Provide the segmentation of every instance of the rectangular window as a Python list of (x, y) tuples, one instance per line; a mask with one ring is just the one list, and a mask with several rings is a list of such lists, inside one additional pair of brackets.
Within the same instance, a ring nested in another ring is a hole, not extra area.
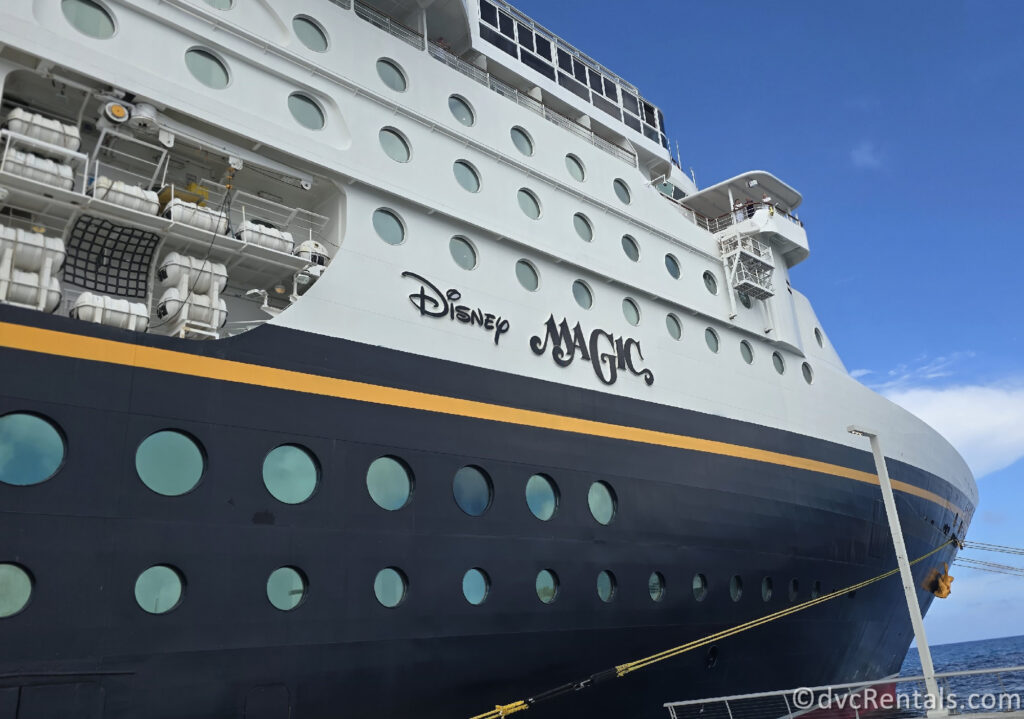
[[(625, 110), (635, 116), (639, 115), (639, 106), (637, 97), (631, 93), (623, 89), (622, 94), (622, 104)], [(640, 129), (638, 125), (636, 129)]]
[(628, 113), (623, 113), (623, 121), (631, 128), (637, 131), (642, 131), (642, 126), (639, 120)]
[(616, 83), (608, 78), (604, 78), (604, 95), (611, 100), (616, 103), (618, 102), (618, 88)]
[(654, 126), (656, 123), (654, 108), (651, 104), (645, 101), (642, 101), (643, 114), (642, 119), (649, 125)]
[(657, 111), (658, 122), (658, 126), (660, 130), (665, 131), (665, 120), (663, 114), (659, 108)]
[(589, 84), (592, 90), (598, 93), (603, 93), (603, 77), (598, 73), (593, 70), (589, 70)]
[(482, 20), (492, 26), (497, 27), (498, 23), (497, 17), (498, 13), (497, 8), (492, 4), (486, 0), (480, 0), (480, 10)]
[(514, 57), (518, 57), (518, 53), (516, 45), (510, 40), (491, 28), (481, 23), (480, 26), (480, 36), (485, 40), (491, 43)]
[(643, 127), (643, 134), (649, 139), (656, 143), (660, 142), (659, 141), (659, 135), (658, 131), (651, 127), (645, 124)]
[(555, 70), (549, 64), (527, 52), (521, 52), (521, 59), (523, 63), (541, 73), (550, 79), (555, 81)]
[(595, 93), (594, 93), (592, 97), (593, 104), (608, 114), (616, 118), (621, 120), (621, 112), (617, 104), (610, 102), (603, 97)]
[(534, 38), (533, 33), (530, 29), (521, 23), (517, 23), (518, 40), (520, 45), (532, 51), (534, 50)]
[(540, 35), (535, 35), (535, 50), (538, 55), (550, 61), (552, 59), (551, 52), (551, 44), (548, 39)]
[(581, 83), (586, 83), (587, 79), (587, 69), (585, 65), (577, 60), (573, 60), (573, 76)]
[(509, 38), (514, 40), (514, 22), (512, 18), (504, 13), (499, 13), (499, 28), (502, 34)]
[(568, 73), (572, 73), (572, 58), (567, 52), (560, 48), (557, 50), (558, 64), (559, 68)]
[(590, 101), (590, 94), (586, 86), (578, 82), (574, 79), (564, 73), (558, 72), (558, 80), (559, 84), (572, 92), (581, 98), (586, 101)]
[(662, 132), (660, 136), (662, 146), (666, 149), (669, 149), (669, 144), (666, 135)]

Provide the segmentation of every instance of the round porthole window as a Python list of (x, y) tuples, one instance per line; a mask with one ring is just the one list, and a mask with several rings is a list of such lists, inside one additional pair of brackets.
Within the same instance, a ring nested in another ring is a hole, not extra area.
[(763, 601), (767, 602), (771, 600), (773, 596), (773, 580), (769, 577), (764, 577), (762, 581), (761, 592)]
[(740, 343), (740, 347), (741, 355), (745, 363), (752, 364), (753, 360), (753, 352), (752, 347), (748, 341), (742, 340)]
[(573, 296), (578, 305), (584, 309), (591, 309), (593, 302), (593, 297), (592, 292), (586, 283), (581, 280), (577, 280), (573, 282), (572, 289)]
[(586, 173), (585, 168), (581, 160), (576, 156), (572, 154), (567, 154), (565, 158), (565, 165), (571, 177), (576, 180), (582, 182), (585, 180)]
[(626, 320), (630, 325), (637, 326), (640, 321), (640, 311), (636, 302), (632, 299), (627, 297), (622, 300), (622, 308), (623, 314)]
[(659, 602), (664, 599), (666, 590), (666, 585), (664, 577), (660, 572), (655, 571), (649, 576), (648, 583), (649, 594), (653, 602)]
[(807, 384), (812, 384), (814, 379), (813, 371), (810, 365), (805, 361), (801, 366), (802, 374), (804, 379)]
[(539, 286), (539, 276), (535, 267), (528, 260), (520, 260), (516, 262), (515, 271), (516, 277), (523, 288), (531, 292), (536, 291)]
[(308, 129), (315, 130), (323, 129), (325, 125), (325, 115), (317, 102), (305, 94), (299, 93), (292, 93), (288, 99), (288, 107), (293, 117), (299, 124)]
[(89, 37), (96, 39), (109, 39), (114, 35), (116, 28), (113, 16), (100, 4), (91, 0), (62, 0), (61, 5), (62, 12), (67, 20), (76, 30)]
[(692, 589), (695, 600), (699, 602), (703, 601), (706, 599), (708, 592), (708, 584), (706, 576), (698, 572), (693, 578), (692, 583)]
[(394, 62), (384, 58), (377, 60), (376, 67), (378, 75), (385, 85), (392, 90), (399, 92), (404, 92), (407, 88), (407, 82), (405, 74), (399, 66)]
[(453, 259), (458, 266), (466, 270), (473, 270), (477, 264), (477, 254), (472, 244), (468, 239), (458, 236), (450, 238), (449, 245), (450, 253)]
[(205, 0), (206, 3), (212, 7), (219, 10), (230, 10), (233, 6), (234, 0)]
[(615, 595), (617, 586), (614, 574), (608, 570), (603, 570), (598, 575), (596, 584), (597, 594), (601, 601), (606, 603), (611, 602)]
[(620, 201), (627, 205), (631, 203), (631, 193), (627, 184), (621, 179), (615, 179), (613, 183), (613, 188), (616, 195)]
[(493, 486), (490, 478), (480, 467), (466, 466), (457, 471), (453, 479), (453, 493), (456, 503), (464, 513), (470, 516), (481, 516), (488, 510), (493, 498)]
[(475, 114), (469, 102), (463, 97), (456, 95), (451, 95), (448, 100), (448, 105), (450, 111), (457, 121), (466, 126), (473, 126), (475, 123)]
[(373, 461), (369, 466), (366, 477), (367, 489), (374, 502), (383, 509), (394, 511), (401, 509), (409, 502), (413, 489), (413, 482), (412, 473), (402, 461), (396, 458), (388, 456), (383, 456)]
[(819, 347), (823, 347), (823, 335), (820, 329), (816, 327), (814, 330), (815, 339)]
[(379, 237), (388, 244), (393, 245), (401, 245), (405, 238), (405, 229), (403, 223), (395, 213), (389, 210), (382, 208), (378, 208), (374, 213), (372, 217), (372, 224)]
[(749, 295), (745, 292), (741, 292), (743, 291), (737, 293), (741, 304), (746, 308), (749, 309), (752, 307), (752, 301)]
[(603, 525), (609, 525), (614, 520), (617, 508), (617, 498), (610, 485), (602, 481), (596, 481), (591, 484), (588, 494), (588, 504), (591, 514), (597, 522)]
[(552, 570), (544, 569), (539, 572), (536, 579), (535, 586), (538, 597), (544, 604), (550, 604), (554, 602), (558, 595), (559, 585), (558, 577)]
[(552, 479), (544, 475), (535, 474), (527, 481), (525, 489), (526, 502), (532, 514), (542, 521), (548, 521), (556, 514), (559, 500), (559, 494), (556, 486)]
[(281, 445), (272, 450), (264, 459), (262, 472), (265, 485), (272, 496), (279, 501), (286, 504), (299, 504), (309, 499), (316, 489), (319, 478), (319, 468), (314, 458), (307, 450), (295, 445)]
[(411, 150), (408, 141), (395, 128), (384, 128), (379, 131), (379, 143), (387, 156), (397, 162), (401, 163), (405, 163), (409, 161), (411, 156)]
[(730, 581), (730, 596), (733, 602), (737, 602), (741, 599), (743, 592), (743, 585), (741, 577), (738, 575), (734, 575)]
[(191, 74), (200, 82), (208, 87), (215, 89), (222, 89), (227, 87), (229, 83), (229, 76), (227, 68), (224, 63), (215, 56), (211, 51), (200, 48), (192, 48), (185, 52), (185, 63)]
[(0, 563), (0, 619), (13, 616), (21, 612), (29, 603), (33, 588), (32, 578), (25, 569), (18, 565), (10, 563)]
[(459, 185), (464, 189), (472, 193), (477, 193), (480, 189), (481, 184), (479, 175), (475, 168), (467, 161), (463, 160), (458, 160), (453, 165), (453, 173)]
[(316, 52), (325, 52), (328, 48), (329, 43), (326, 32), (318, 22), (308, 16), (298, 15), (293, 18), (292, 24), (294, 32), (303, 45)]
[(135, 463), (138, 476), (147, 487), (158, 494), (171, 497), (186, 494), (197, 486), (204, 472), (205, 464), (203, 453), (196, 441), (184, 433), (173, 430), (164, 430), (153, 433), (141, 442), (136, 452)]
[(777, 352), (773, 352), (772, 359), (773, 365), (778, 374), (782, 375), (785, 371), (785, 362), (781, 354)]
[(708, 347), (713, 353), (717, 353), (719, 350), (719, 339), (717, 333), (711, 328), (706, 328), (705, 333), (705, 340)]
[(629, 259), (634, 262), (638, 262), (640, 255), (639, 247), (635, 239), (629, 235), (624, 235), (621, 239), (621, 245), (624, 252)]
[(788, 591), (788, 598), (790, 602), (794, 602), (798, 599), (799, 595), (799, 589), (800, 585), (798, 580), (794, 578), (790, 580)]
[(290, 611), (298, 607), (305, 598), (307, 589), (307, 580), (301, 571), (292, 567), (280, 567), (272, 572), (267, 581), (266, 590), (268, 599), (273, 606), (282, 611)]
[(541, 212), (541, 208), (540, 203), (536, 195), (531, 191), (525, 188), (521, 188), (517, 193), (517, 197), (519, 205), (524, 214), (531, 219), (539, 219)]
[(151, 614), (166, 614), (179, 606), (182, 600), (184, 587), (184, 581), (177, 569), (166, 565), (157, 565), (148, 568), (139, 575), (135, 585), (135, 597), (140, 608)]
[(394, 608), (398, 606), (405, 600), (408, 589), (408, 580), (400, 569), (393, 567), (381, 569), (377, 574), (374, 583), (374, 592), (377, 599), (382, 606), (389, 608)]
[(593, 227), (588, 218), (581, 213), (576, 213), (573, 217), (573, 224), (577, 234), (583, 241), (590, 242), (593, 238)]
[(532, 156), (534, 153), (534, 146), (533, 141), (529, 134), (522, 128), (517, 126), (510, 129), (510, 135), (514, 145), (520, 153), (526, 156)]
[(0, 416), (0, 483), (17, 486), (27, 486), (42, 483), (55, 475), (63, 463), (66, 451), (63, 437), (53, 424), (37, 415), (17, 412)]
[(674, 340), (680, 340), (682, 333), (682, 326), (680, 320), (676, 315), (670, 313), (666, 315), (666, 327), (669, 334)]
[(462, 582), (462, 588), (465, 599), (472, 605), (481, 605), (486, 599), (490, 590), (490, 580), (487, 574), (484, 570), (477, 568), (472, 568), (465, 573)]
[(681, 269), (677, 258), (671, 254), (665, 254), (665, 263), (667, 271), (673, 279), (679, 279), (681, 275)]
[(703, 274), (703, 280), (707, 290), (712, 294), (716, 296), (718, 289), (717, 280), (713, 274), (709, 271), (705, 271)]

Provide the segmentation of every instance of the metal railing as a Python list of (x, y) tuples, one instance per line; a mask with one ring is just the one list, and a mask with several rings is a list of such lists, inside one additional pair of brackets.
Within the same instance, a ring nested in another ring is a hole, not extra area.
[(424, 50), (424, 38), (421, 33), (358, 1), (354, 3), (356, 15), (381, 29), (406, 42), (419, 50)]
[(753, 217), (756, 211), (767, 208), (772, 215), (780, 216), (802, 228), (804, 224), (799, 218), (769, 203), (759, 202), (753, 202), (743, 205), (732, 211), (714, 218), (708, 218), (698, 214), (697, 224), (703, 228), (713, 233), (719, 232), (737, 223)]

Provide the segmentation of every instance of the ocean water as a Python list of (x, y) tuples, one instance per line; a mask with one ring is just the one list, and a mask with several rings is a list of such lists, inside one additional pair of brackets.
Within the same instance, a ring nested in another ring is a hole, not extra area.
[[(1024, 636), (1002, 638), (932, 646), (931, 651), (936, 673), (1019, 666), (1024, 666)], [(973, 693), (984, 694), (988, 693), (995, 694), (1004, 693), (1024, 695), (1024, 669), (1013, 673), (987, 674), (939, 680), (939, 686), (948, 694), (953, 692), (963, 697)], [(901, 677), (921, 676), (920, 656), (917, 649), (911, 647), (901, 669)]]

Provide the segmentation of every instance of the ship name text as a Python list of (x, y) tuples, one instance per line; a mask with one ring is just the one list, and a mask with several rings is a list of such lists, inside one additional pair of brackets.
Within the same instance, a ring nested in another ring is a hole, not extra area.
[(569, 367), (578, 355), (582, 360), (590, 362), (598, 379), (605, 385), (613, 385), (617, 380), (620, 372), (628, 372), (632, 375), (642, 377), (646, 385), (651, 386), (654, 381), (654, 373), (649, 369), (638, 367), (643, 358), (640, 343), (635, 339), (615, 336), (611, 333), (601, 329), (595, 329), (587, 336), (578, 322), (572, 328), (564, 318), (558, 323), (552, 314), (544, 325), (544, 334), (531, 337), (530, 346), (535, 355), (542, 355), (547, 352), (550, 343), (552, 360), (560, 367)]
[(472, 308), (463, 304), (457, 304), (462, 297), (462, 293), (458, 289), (452, 288), (443, 292), (430, 281), (415, 273), (405, 270), (402, 275), (420, 283), (420, 289), (409, 296), (410, 301), (422, 316), (441, 318), (447, 317), (452, 321), (470, 325), (478, 325), (484, 329), (493, 332), (493, 341), (497, 346), (501, 336), (509, 331), (510, 324), (507, 319), (479, 308)]

